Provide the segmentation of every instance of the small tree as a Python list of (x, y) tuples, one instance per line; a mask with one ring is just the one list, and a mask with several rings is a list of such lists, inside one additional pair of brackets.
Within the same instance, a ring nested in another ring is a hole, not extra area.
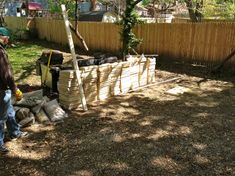
[[(157, 11), (157, 13), (165, 12), (171, 8), (175, 7), (178, 3), (182, 4), (186, 4), (188, 9), (190, 19), (194, 22), (198, 22), (201, 21), (202, 16), (203, 0), (144, 0), (144, 5), (151, 5), (151, 11), (153, 11), (153, 16), (156, 16), (154, 15)], [(156, 6), (157, 4), (157, 8)]]
[(68, 12), (68, 16), (71, 18), (75, 17), (74, 16), (75, 7), (76, 1), (74, 0), (56, 0), (58, 1), (52, 0), (48, 0), (48, 2), (50, 13), (55, 14), (62, 14), (61, 9), (61, 4), (65, 4), (67, 9), (69, 9)]
[(185, 2), (187, 6), (189, 14), (189, 16), (192, 22), (200, 22), (202, 19), (202, 15), (203, 17), (202, 12), (203, 4), (203, 0), (185, 0)]
[(123, 16), (122, 25), (122, 32), (121, 32), (123, 44), (123, 57), (125, 60), (125, 55), (127, 55), (132, 48), (133, 51), (135, 47), (139, 44), (141, 40), (136, 38), (136, 37), (132, 30), (134, 26), (138, 23), (138, 16), (135, 11), (134, 9), (135, 7), (141, 0), (127, 0), (126, 3), (126, 9)]

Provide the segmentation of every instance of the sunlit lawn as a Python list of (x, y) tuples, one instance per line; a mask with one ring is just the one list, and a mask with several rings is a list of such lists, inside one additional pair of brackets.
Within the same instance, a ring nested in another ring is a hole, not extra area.
[(40, 76), (36, 76), (36, 61), (40, 56), (43, 50), (47, 49), (39, 44), (34, 44), (30, 42), (16, 42), (14, 47), (8, 47), (7, 50), (9, 57), (9, 59), (12, 65), (14, 71), (14, 75), (15, 79), (18, 84), (27, 84), (36, 85), (40, 84)]

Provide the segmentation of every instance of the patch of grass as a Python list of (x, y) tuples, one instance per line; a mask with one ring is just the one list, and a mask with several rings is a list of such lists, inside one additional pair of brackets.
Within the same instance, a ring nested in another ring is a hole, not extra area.
[(15, 44), (17, 46), (13, 47), (7, 48), (8, 55), (14, 71), (14, 75), (15, 79), (18, 84), (36, 84), (40, 83), (40, 77), (36, 75), (36, 61), (40, 56), (43, 50), (48, 48), (46, 48), (41, 46), (41, 45), (28, 42), (19, 42)]

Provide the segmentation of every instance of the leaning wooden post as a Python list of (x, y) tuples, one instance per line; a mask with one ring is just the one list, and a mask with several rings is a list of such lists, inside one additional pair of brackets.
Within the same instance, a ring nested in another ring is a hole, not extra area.
[(82, 105), (84, 110), (86, 111), (88, 110), (87, 106), (84, 92), (82, 84), (81, 75), (80, 77), (80, 72), (76, 58), (75, 50), (73, 41), (72, 34), (70, 30), (68, 16), (66, 10), (66, 8), (64, 4), (61, 5), (64, 20), (65, 22), (65, 27), (67, 35), (70, 48), (71, 54), (72, 54), (73, 64), (77, 79), (79, 87), (80, 94), (81, 100)]

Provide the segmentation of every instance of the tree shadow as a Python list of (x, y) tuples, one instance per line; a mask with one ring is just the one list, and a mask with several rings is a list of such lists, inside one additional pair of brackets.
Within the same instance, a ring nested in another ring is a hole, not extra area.
[(203, 78), (204, 80), (211, 79), (218, 80), (231, 81), (235, 82), (235, 70), (233, 65), (228, 63), (221, 71), (220, 73), (216, 74), (212, 74), (211, 71), (215, 68), (215, 64), (217, 63), (207, 63), (203, 64), (199, 63), (193, 63), (189, 61), (181, 61), (180, 59), (176, 60), (172, 60), (160, 58), (157, 58), (156, 67), (157, 70), (162, 70), (170, 72), (177, 74), (185, 74), (190, 76), (194, 76)]
[(235, 111), (233, 107), (235, 98), (235, 92), (234, 83), (229, 87), (218, 86), (219, 89), (203, 89), (199, 88), (189, 93), (178, 96), (167, 95), (162, 87), (156, 86), (126, 95), (111, 98), (107, 102), (101, 103), (97, 106), (89, 106), (89, 111), (85, 112), (69, 112), (69, 118), (62, 123), (50, 126), (40, 126), (33, 128), (26, 129), (33, 134), (28, 138), (18, 142), (17, 149), (21, 152), (2, 156), (0, 160), (0, 175), (37, 175), (232, 175), (234, 171), (233, 163), (234, 159), (233, 150), (234, 128), (234, 117)]
[(23, 70), (17, 78), (18, 79), (15, 79), (16, 82), (23, 81), (21, 80), (25, 80), (30, 76), (35, 75), (35, 65), (30, 65), (26, 66), (23, 66), (22, 68)]
[[(233, 149), (235, 104), (233, 103), (235, 99), (234, 78), (224, 76), (217, 78), (207, 75), (208, 69), (204, 67), (194, 66), (190, 67), (186, 64), (165, 64), (159, 62), (160, 65), (158, 69), (180, 74), (185, 74), (201, 78), (195, 82), (199, 90), (195, 89), (198, 93), (193, 92), (178, 96), (166, 95), (164, 89), (159, 89), (160, 86), (156, 86), (137, 92), (126, 95), (111, 98), (107, 102), (99, 104), (95, 106), (89, 106), (89, 112), (69, 112), (69, 118), (62, 123), (47, 126), (39, 125), (25, 129), (31, 132), (30, 136), (17, 142), (11, 142), (10, 148), (13, 152), (0, 158), (0, 173), (2, 176), (7, 175), (232, 175), (234, 172), (233, 160), (234, 161)], [(210, 79), (230, 81), (232, 85), (228, 88), (220, 87), (214, 84), (217, 89), (206, 89), (205, 83)], [(26, 72), (23, 72), (21, 79), (25, 78), (32, 73), (32, 65), (25, 68)], [(159, 92), (160, 96), (153, 97), (147, 95), (154, 95)], [(186, 80), (183, 80), (182, 85), (189, 84)], [(200, 87), (204, 86), (204, 90)]]

